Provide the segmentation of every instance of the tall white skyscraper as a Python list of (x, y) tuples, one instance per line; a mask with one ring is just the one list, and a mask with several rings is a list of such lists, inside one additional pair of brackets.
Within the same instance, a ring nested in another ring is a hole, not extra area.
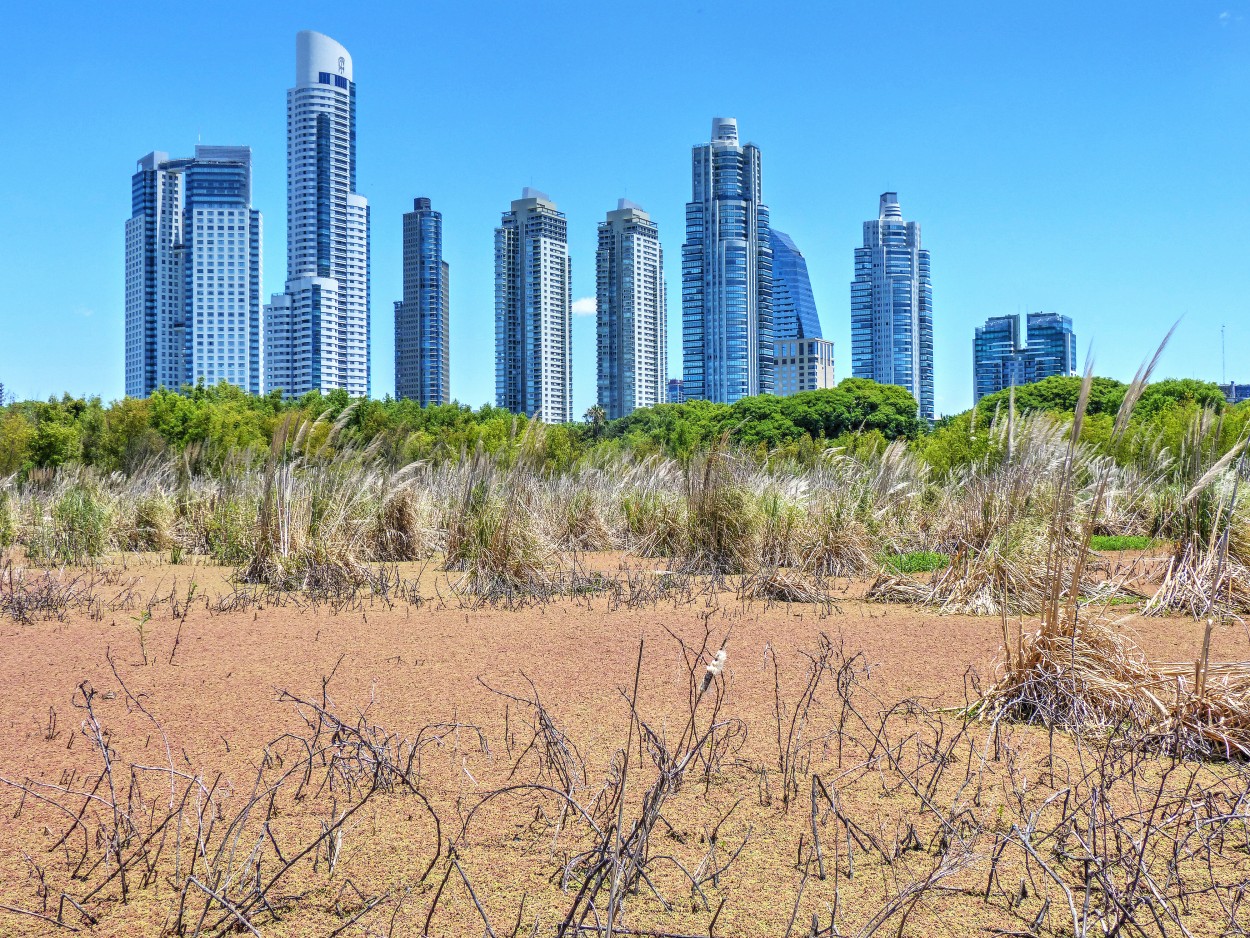
[(126, 394), (144, 398), (160, 387), (176, 390), (186, 384), (227, 382), (255, 394), (261, 390), (263, 360), (261, 326), (261, 214), (251, 207), (251, 153), (248, 147), (196, 146), (194, 158), (170, 159), (167, 153), (153, 152), (139, 160), (132, 182), (132, 216), (126, 224)]
[(772, 296), (772, 251), (769, 232), (769, 212), (762, 200), (761, 151), (753, 144), (740, 145), (735, 118), (713, 118), (711, 142), (692, 148), (692, 199), (686, 206), (686, 239), (682, 251), (683, 388), (686, 400), (703, 399), (729, 404), (745, 397), (774, 391), (774, 362)]
[(605, 221), (599, 224), (596, 260), (597, 300), (597, 378), (598, 400), (608, 419), (618, 419), (637, 409), (666, 401), (667, 385), (667, 351), (666, 306), (662, 253), (657, 226), (640, 206), (620, 198), (616, 211), (608, 211)]
[(353, 396), (367, 396), (370, 384), (369, 287), (369, 210), (367, 200), (356, 192), (356, 94), (351, 57), (339, 43), (319, 33), (304, 30), (296, 36), (296, 82), (287, 94), (288, 240), (286, 289), (265, 308), (265, 388), (296, 396), (311, 390), (345, 389)]
[(512, 202), (495, 233), (495, 276), (496, 390), (497, 406), (528, 417), (537, 414), (547, 423), (572, 421), (571, 328), (571, 264), (567, 250), (567, 218), (545, 194), (525, 187), (521, 199)]

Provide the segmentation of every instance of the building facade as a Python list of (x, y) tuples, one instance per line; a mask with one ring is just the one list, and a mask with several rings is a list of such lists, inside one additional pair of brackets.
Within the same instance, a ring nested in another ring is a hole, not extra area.
[(265, 310), (266, 388), (294, 396), (313, 390), (346, 389), (351, 396), (366, 397), (370, 386), (370, 350), (369, 209), (367, 200), (356, 192), (356, 88), (351, 57), (339, 43), (317, 32), (303, 31), (296, 36), (296, 81), (287, 94), (287, 278), (285, 292), (274, 295)]
[(684, 383), (683, 379), (676, 378), (668, 379), (665, 402), (672, 404), (680, 404), (685, 400), (684, 393)]
[(1055, 375), (1072, 376), (1076, 374), (1076, 339), (1071, 318), (1053, 313), (1037, 312), (1022, 318), (1019, 314), (988, 318), (984, 326), (976, 327), (974, 342), (974, 401), (1006, 388), (1024, 386)]
[(685, 398), (731, 403), (747, 396), (773, 392), (774, 379), (772, 288), (772, 256), (768, 210), (762, 200), (761, 157), (757, 146), (739, 143), (736, 119), (713, 118), (711, 141), (692, 149), (692, 198), (686, 207), (686, 238), (682, 251), (683, 382)]
[(667, 364), (666, 296), (663, 272), (663, 254), (655, 222), (637, 205), (620, 198), (616, 211), (609, 211), (604, 222), (599, 223), (596, 262), (597, 385), (598, 403), (611, 421), (627, 415), (637, 408), (649, 407), (666, 400)]
[(568, 255), (566, 218), (545, 193), (526, 187), (520, 199), (512, 202), (495, 233), (495, 362), (497, 406), (515, 413), (539, 417), (547, 423), (570, 422), (573, 418), (571, 352), (571, 262)]
[(775, 359), (775, 393), (779, 396), (787, 396), (805, 391), (832, 388), (836, 386), (834, 366), (834, 342), (820, 338), (801, 339), (792, 338), (774, 341)]
[(1232, 382), (1219, 385), (1228, 403), (1233, 404), (1243, 403), (1250, 400), (1250, 384), (1240, 384)]
[(929, 252), (921, 247), (920, 224), (903, 220), (896, 192), (881, 194), (878, 219), (863, 223), (863, 246), (855, 250), (855, 273), (851, 288), (852, 376), (905, 387), (918, 401), (920, 417), (931, 421), (934, 416), (934, 373), (932, 300)]
[(815, 302), (805, 258), (789, 235), (770, 227), (770, 243), (772, 250), (772, 271), (773, 275), (772, 300), (774, 340), (820, 338), (822, 334), (820, 321)]
[(132, 217), (126, 222), (125, 387), (128, 397), (146, 397), (158, 388), (177, 389), (187, 384), (215, 385), (224, 381), (255, 394), (262, 390), (263, 360), (261, 317), (261, 214), (251, 206), (251, 153), (248, 147), (196, 146), (194, 158), (170, 159), (167, 153), (153, 152), (139, 160), (132, 182)]
[(397, 398), (417, 400), (422, 406), (450, 403), (449, 368), (449, 268), (442, 254), (442, 217), (440, 212), (433, 210), (429, 198), (416, 198), (413, 211), (403, 215), (403, 300), (395, 302), (395, 381)]

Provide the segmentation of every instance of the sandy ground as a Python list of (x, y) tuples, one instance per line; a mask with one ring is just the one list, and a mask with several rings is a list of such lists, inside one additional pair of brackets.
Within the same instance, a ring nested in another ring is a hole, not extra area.
[[(740, 604), (727, 594), (717, 601), (610, 611), (601, 597), (560, 601), (521, 610), (461, 608), (455, 599), (411, 605), (375, 602), (353, 612), (291, 604), (218, 614), (196, 602), (181, 622), (162, 604), (147, 618), (137, 609), (23, 625), (0, 621), (0, 777), (57, 783), (71, 769), (81, 778), (94, 764), (71, 697), (83, 681), (96, 691), (95, 708), (121, 761), (162, 762), (160, 738), (130, 704), (108, 662), (163, 726), (179, 764), (211, 778), (222, 772), (240, 790), (249, 785), (265, 743), (302, 726), (292, 705), (278, 701), (281, 690), (319, 699), (324, 675), (335, 674), (328, 691), (342, 716), (367, 708), (370, 721), (411, 738), (426, 724), (454, 720), (481, 726), (488, 750), (468, 731), (430, 751), (425, 787), (449, 832), (486, 791), (502, 783), (529, 734), (525, 709), (483, 688), (483, 683), (524, 697), (529, 679), (582, 754), (593, 788), (626, 737), (629, 715), (621, 692), (631, 685), (641, 642), (643, 649), (639, 711), (670, 734), (684, 720), (689, 674), (674, 634), (698, 645), (708, 629), (715, 645), (727, 637), (724, 710), (749, 729), (733, 766), (715, 786), (683, 793), (672, 814), (692, 863), (707, 850), (697, 843), (738, 798), (741, 802), (720, 837), (749, 845), (709, 895), (712, 910), (723, 899), (716, 935), (784, 934), (801, 877), (794, 861), (807, 810), (762, 805), (755, 765), (776, 765), (775, 693), (792, 702), (805, 677), (804, 649), (813, 650), (822, 631), (867, 665), (865, 689), (885, 702), (923, 696), (934, 708), (963, 702), (968, 668), (990, 681), (1003, 633), (998, 619), (951, 616), (861, 601), (864, 584), (845, 584), (833, 606)], [(342, 934), (419, 934), (443, 866), (425, 884), (417, 881), (435, 846), (430, 825), (407, 805), (385, 803), (346, 836), (341, 867), (332, 880), (322, 881), (300, 909), (263, 929), (264, 935), (331, 935), (356, 895), (390, 890), (404, 902), (388, 901)], [(547, 837), (536, 847), (523, 836), (526, 806), (498, 802), (470, 828), (459, 848), (465, 870), (497, 933), (528, 934), (536, 915), (548, 929), (571, 898), (549, 880), (566, 846)], [(18, 793), (0, 790), (0, 874), (6, 904), (39, 910), (33, 868), (55, 868), (59, 855), (47, 853), (65, 823), (27, 804), (17, 817)], [(132, 557), (118, 567), (136, 596), (185, 596), (192, 579), (201, 598), (229, 592), (229, 571), (211, 567), (155, 565)], [(917, 935), (1018, 927), (1018, 920), (963, 895), (941, 895), (917, 910), (906, 933)], [(1130, 613), (1117, 624), (1156, 659), (1188, 661), (1200, 652), (1203, 628), (1188, 618), (1142, 620)], [(159, 935), (171, 912), (166, 884), (126, 904), (105, 902), (91, 935)], [(639, 898), (636, 922), (665, 931), (707, 935), (711, 915), (675, 877), (667, 881), (673, 912)], [(431, 934), (483, 934), (482, 921), (457, 878), (434, 919)], [(843, 916), (854, 925), (888, 887), (862, 878), (842, 885)], [(1213, 635), (1213, 659), (1250, 660), (1250, 636), (1242, 626), (1220, 626)], [(0, 935), (55, 934), (62, 930), (34, 919), (0, 912)], [(800, 923), (831, 906), (830, 885), (813, 880), (801, 902)], [(823, 692), (809, 732), (828, 732)], [(813, 754), (812, 770), (832, 770), (827, 744)], [(426, 569), (421, 592), (436, 594), (439, 574)], [(592, 562), (610, 570), (621, 558), (601, 556)], [(865, 802), (866, 817), (882, 808)]]

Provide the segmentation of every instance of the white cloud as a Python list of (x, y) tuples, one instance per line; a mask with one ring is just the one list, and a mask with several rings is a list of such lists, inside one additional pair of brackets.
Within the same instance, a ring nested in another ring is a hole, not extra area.
[(87, 318), (94, 315), (94, 310), (85, 306), (79, 306), (74, 309), (75, 314)]
[(592, 296), (580, 298), (573, 301), (571, 310), (574, 315), (585, 316), (595, 315), (597, 307), (596, 298)]

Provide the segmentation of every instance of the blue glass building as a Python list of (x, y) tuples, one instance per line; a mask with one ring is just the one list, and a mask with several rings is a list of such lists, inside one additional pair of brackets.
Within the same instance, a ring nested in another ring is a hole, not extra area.
[(760, 149), (751, 144), (739, 145), (736, 121), (731, 118), (714, 118), (711, 141), (692, 148), (692, 198), (686, 207), (686, 239), (682, 249), (683, 388), (685, 399), (732, 403), (743, 397), (774, 391), (774, 362), (772, 296), (772, 258), (768, 210), (762, 201)]
[(1076, 374), (1076, 339), (1071, 318), (1053, 313), (1028, 313), (1023, 320), (1020, 314), (988, 318), (984, 326), (976, 327), (974, 342), (974, 401), (1003, 389), (1031, 384), (1051, 376)]
[(770, 242), (772, 250), (772, 301), (774, 336), (778, 340), (822, 338), (821, 326), (804, 256), (788, 234), (770, 227)]
[(934, 374), (932, 296), (929, 252), (922, 249), (919, 223), (904, 221), (896, 192), (881, 194), (878, 219), (863, 223), (863, 247), (855, 249), (855, 274), (851, 286), (852, 376), (905, 387), (918, 401), (920, 417), (931, 421), (934, 416)]
[(403, 215), (403, 300), (395, 302), (395, 378), (397, 398), (417, 400), (422, 406), (448, 403), (450, 399), (449, 380), (449, 268), (442, 255), (442, 217), (440, 212), (433, 210), (429, 198), (416, 198), (413, 211)]

